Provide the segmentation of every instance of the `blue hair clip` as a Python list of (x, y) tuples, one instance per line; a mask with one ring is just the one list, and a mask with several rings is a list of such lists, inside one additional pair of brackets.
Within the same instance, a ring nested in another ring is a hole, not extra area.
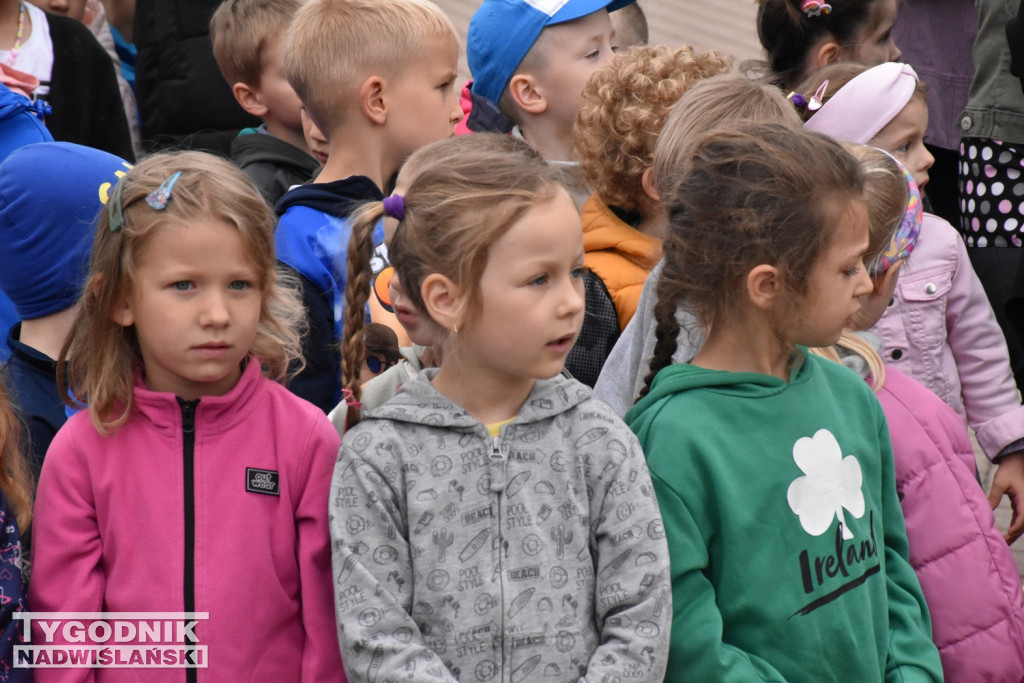
[(155, 190), (146, 196), (146, 203), (155, 210), (160, 211), (165, 209), (170, 199), (175, 184), (183, 173), (179, 171), (169, 177)]

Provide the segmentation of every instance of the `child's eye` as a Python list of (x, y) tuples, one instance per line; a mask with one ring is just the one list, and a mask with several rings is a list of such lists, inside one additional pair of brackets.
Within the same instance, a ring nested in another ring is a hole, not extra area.
[(546, 275), (541, 275), (534, 278), (528, 284), (540, 286), (547, 284), (548, 280), (548, 276)]
[(909, 148), (909, 142), (899, 145), (891, 151), (895, 154), (900, 154), (904, 155), (908, 152)]
[(577, 267), (572, 270), (570, 275), (574, 279), (581, 279), (584, 274), (584, 267)]
[(177, 281), (172, 284), (173, 288), (178, 291), (187, 291), (192, 287), (192, 283), (189, 281)]
[(851, 278), (857, 275), (860, 271), (860, 263), (851, 269), (844, 271), (844, 276)]
[(600, 56), (601, 52), (599, 49), (594, 49), (586, 54), (585, 57), (588, 59), (595, 59)]
[(230, 283), (229, 289), (236, 290), (244, 290), (250, 287), (250, 283), (242, 280), (237, 280)]

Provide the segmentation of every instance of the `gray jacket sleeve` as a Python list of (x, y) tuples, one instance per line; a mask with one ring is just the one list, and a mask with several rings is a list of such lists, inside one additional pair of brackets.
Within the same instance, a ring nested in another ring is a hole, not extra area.
[[(646, 462), (636, 438), (624, 428), (628, 439), (625, 444), (626, 454), (615, 467), (605, 466), (604, 471), (589, 479), (588, 485), (594, 492), (590, 502), (596, 572), (594, 584), (596, 613), (600, 644), (591, 656), (584, 681), (591, 683), (613, 680), (663, 681), (665, 674), (672, 616), (669, 556), (662, 522)], [(607, 452), (613, 452), (624, 444), (616, 439), (605, 444)]]
[(359, 434), (349, 434), (341, 449), (332, 478), (329, 503), (335, 602), (339, 640), (346, 676), (351, 683), (402, 680), (455, 682), (454, 678), (434, 652), (426, 647), (421, 631), (412, 617), (412, 554), (416, 550), (408, 544), (404, 497), (396, 493), (403, 488), (398, 458), (391, 449), (377, 449), (371, 464), (348, 445), (372, 439), (366, 431)]

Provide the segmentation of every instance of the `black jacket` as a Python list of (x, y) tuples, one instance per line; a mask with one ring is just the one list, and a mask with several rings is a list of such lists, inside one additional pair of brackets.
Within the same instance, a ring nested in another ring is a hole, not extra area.
[(54, 58), (49, 95), (44, 98), (52, 106), (53, 112), (46, 117), (46, 125), (55, 140), (75, 143), (99, 149), (121, 157), (130, 161), (134, 159), (128, 126), (113, 65), (108, 55), (89, 30), (78, 21), (46, 13), (53, 47)]
[(319, 167), (317, 160), (305, 151), (272, 135), (259, 132), (239, 134), (231, 144), (231, 159), (254, 183), (260, 190), (266, 200), (273, 206), (292, 186), (308, 183)]
[(219, 152), (227, 156), (232, 141), (240, 129), (260, 125), (260, 120), (244, 111), (236, 101), (215, 60), (209, 35), (209, 21), (221, 0), (137, 0), (133, 28), (135, 44), (138, 50), (136, 65), (136, 85), (143, 140), (146, 148), (180, 146)]

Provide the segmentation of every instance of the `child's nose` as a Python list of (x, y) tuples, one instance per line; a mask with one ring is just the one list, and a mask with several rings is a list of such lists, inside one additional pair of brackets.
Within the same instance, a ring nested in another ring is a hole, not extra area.
[(206, 327), (221, 327), (227, 325), (230, 320), (230, 312), (224, 295), (218, 292), (211, 292), (205, 298), (200, 317), (200, 324)]
[(868, 269), (862, 263), (862, 267), (858, 269), (857, 281), (854, 292), (855, 299), (865, 296), (873, 291), (873, 283), (868, 272)]
[(563, 305), (564, 315), (569, 316), (575, 316), (581, 312), (584, 308), (585, 302), (582, 278), (569, 278), (563, 300)]

